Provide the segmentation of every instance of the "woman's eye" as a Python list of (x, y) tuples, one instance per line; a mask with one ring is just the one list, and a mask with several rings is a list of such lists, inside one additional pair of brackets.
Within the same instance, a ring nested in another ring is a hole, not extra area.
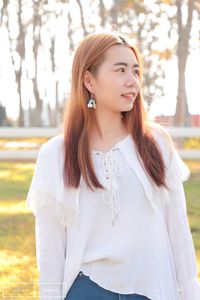
[(118, 71), (125, 72), (125, 68), (120, 68), (118, 69), (116, 70)]
[(135, 74), (139, 76), (139, 70), (135, 70)]

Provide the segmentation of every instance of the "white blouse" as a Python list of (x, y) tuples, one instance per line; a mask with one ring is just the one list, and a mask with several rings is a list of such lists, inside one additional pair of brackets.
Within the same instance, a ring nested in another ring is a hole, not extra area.
[(64, 299), (80, 269), (100, 286), (111, 291), (123, 294), (134, 293), (144, 295), (153, 300), (200, 300), (200, 285), (197, 279), (197, 268), (194, 247), (188, 221), (184, 191), (182, 182), (188, 179), (190, 172), (175, 150), (163, 135), (154, 129), (154, 136), (160, 147), (167, 167), (167, 181), (171, 190), (160, 189), (155, 186), (145, 173), (142, 163), (137, 154), (136, 148), (130, 135), (115, 144), (110, 150), (105, 153), (93, 150), (91, 155), (97, 177), (106, 189), (102, 190), (90, 191), (82, 177), (79, 191), (67, 189), (61, 184), (64, 156), (62, 136), (55, 137), (43, 145), (39, 154), (35, 171), (27, 199), (27, 205), (34, 212), (36, 219), (36, 242), (37, 260), (40, 277), (40, 295), (44, 300), (59, 299)]

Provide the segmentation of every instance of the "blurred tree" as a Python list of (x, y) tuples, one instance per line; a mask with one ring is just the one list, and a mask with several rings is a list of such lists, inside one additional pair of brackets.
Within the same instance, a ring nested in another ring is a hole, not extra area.
[(107, 9), (106, 14), (103, 5), (100, 11), (104, 11), (99, 15), (104, 17), (103, 24), (110, 23), (115, 30), (124, 32), (132, 38), (135, 38), (135, 41), (142, 55), (143, 60), (144, 76), (143, 91), (145, 100), (148, 104), (150, 106), (154, 99), (163, 95), (163, 84), (165, 77), (165, 68), (166, 60), (170, 54), (168, 50), (156, 51), (156, 47), (154, 45), (158, 40), (155, 29), (159, 27), (160, 21), (160, 15), (162, 12), (158, 5), (156, 10), (152, 12), (152, 7), (148, 5), (144, 1), (134, 0), (136, 1), (126, 0), (121, 0), (117, 1), (113, 1), (111, 8)]
[(103, 0), (99, 0), (99, 13), (101, 20), (101, 25), (103, 28), (106, 24), (106, 11), (105, 6)]
[(41, 126), (42, 124), (42, 109), (43, 105), (42, 100), (40, 97), (38, 83), (38, 77), (37, 79), (38, 71), (38, 56), (39, 48), (41, 45), (40, 35), (42, 23), (41, 25), (41, 17), (40, 12), (43, 11), (43, 7), (46, 1), (41, 1), (33, 0), (33, 11), (32, 20), (29, 22), (33, 24), (32, 25), (33, 30), (32, 31), (33, 47), (32, 52), (33, 50), (34, 61), (33, 59), (34, 67), (34, 72), (32, 80), (33, 86), (33, 93), (35, 100), (35, 107), (32, 111), (30, 107), (31, 112), (30, 117), (30, 125), (33, 126)]
[(0, 102), (0, 126), (7, 126), (8, 124), (6, 110), (6, 109)]
[[(174, 121), (175, 126), (189, 126), (191, 123), (189, 112), (186, 92), (185, 81), (185, 75), (186, 65), (188, 57), (190, 50), (189, 44), (192, 27), (193, 13), (195, 9), (195, 0), (190, 0), (186, 1), (176, 0), (175, 4), (177, 8), (177, 12), (176, 16), (178, 28), (177, 27), (178, 33), (177, 51), (178, 65), (178, 91), (177, 98), (176, 111)], [(187, 20), (185, 25), (183, 19), (183, 4), (187, 11)]]
[[(144, 68), (144, 98), (150, 106), (154, 99), (164, 95), (163, 84), (165, 77), (165, 69), (167, 60), (172, 58), (177, 52), (179, 73), (179, 84), (176, 114), (176, 124), (182, 126), (188, 112), (185, 85), (185, 70), (188, 54), (190, 50), (190, 35), (193, 24), (194, 12), (199, 16), (200, 6), (198, 0), (153, 0), (149, 1), (125, 0), (111, 1), (109, 6), (106, 0), (99, 0), (95, 2), (91, 0), (54, 0), (50, 1), (46, 0), (11, 0), (3, 2), (0, 12), (0, 23), (4, 22), (9, 30), (10, 50), (19, 96), (19, 125), (23, 127), (26, 117), (23, 104), (29, 102), (29, 124), (33, 126), (41, 126), (44, 122), (44, 112), (48, 118), (48, 123), (53, 126), (57, 126), (59, 120), (57, 112), (61, 112), (61, 107), (69, 91), (65, 87), (65, 76), (59, 75), (64, 64), (60, 59), (60, 48), (63, 48), (63, 43), (67, 41), (63, 53), (67, 58), (72, 56), (78, 40), (87, 34), (103, 27), (115, 29), (134, 38), (142, 55)], [(187, 22), (183, 23), (183, 8), (187, 11)], [(73, 12), (76, 8), (76, 18)], [(67, 72), (67, 67), (62, 71)], [(43, 80), (47, 76), (49, 80)]]
[(67, 24), (68, 31), (69, 47), (69, 51), (71, 55), (74, 51), (74, 47), (73, 34), (73, 30), (72, 26), (73, 22), (71, 21), (73, 21), (71, 16), (70, 11), (68, 11), (67, 16), (68, 23)]
[[(178, 89), (176, 111), (174, 120), (174, 124), (178, 126), (186, 126), (190, 125), (190, 118), (187, 101), (185, 82), (185, 72), (188, 55), (190, 52), (190, 39), (193, 26), (192, 22), (194, 18), (194, 11), (200, 15), (200, 3), (196, 0), (157, 0), (151, 1), (151, 5), (145, 1), (118, 0), (120, 1), (114, 1), (108, 15), (110, 16), (112, 23), (116, 24), (116, 27), (121, 28), (125, 25), (127, 29), (130, 29), (136, 33), (137, 41), (139, 41), (139, 48), (143, 54), (144, 66), (144, 99), (150, 104), (158, 96), (164, 95), (163, 84), (165, 77), (165, 73), (166, 61), (172, 58), (173, 55), (177, 54), (178, 64)], [(167, 24), (166, 29), (162, 27), (162, 33), (164, 36), (168, 33), (168, 38), (166, 35), (166, 43), (162, 44), (161, 39), (162, 37), (159, 32), (163, 22)], [(183, 21), (183, 13), (188, 16), (185, 25)], [(177, 38), (177, 42), (173, 41), (175, 31)], [(163, 47), (159, 49), (159, 44)], [(169, 40), (171, 45), (169, 48)]]
[(84, 16), (84, 12), (83, 7), (81, 1), (82, 0), (76, 0), (78, 4), (80, 11), (81, 20), (81, 24), (84, 34), (85, 37), (88, 33), (87, 29), (86, 28)]
[[(17, 85), (18, 94), (19, 98), (19, 111), (18, 126), (24, 126), (24, 114), (22, 100), (22, 76), (24, 68), (25, 48), (25, 34), (24, 27), (22, 23), (22, 17), (21, 19), (22, 11), (22, 7), (20, 1), (21, 0), (16, 0), (18, 1), (12, 1), (12, 3), (8, 2), (7, 10), (8, 12), (8, 28), (10, 43), (10, 50), (13, 67), (14, 68)], [(12, 24), (13, 19), (17, 19), (15, 31), (13, 29), (13, 22)]]
[(5, 16), (7, 12), (7, 9), (8, 1), (6, 0), (1, 1), (3, 2), (1, 7), (0, 8), (0, 28), (1, 26), (3, 21), (3, 17)]

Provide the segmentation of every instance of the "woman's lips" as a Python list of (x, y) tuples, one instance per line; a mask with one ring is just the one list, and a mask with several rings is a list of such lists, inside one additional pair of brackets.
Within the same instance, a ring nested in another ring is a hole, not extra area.
[(122, 94), (123, 97), (128, 100), (132, 100), (136, 97), (133, 96), (135, 95), (131, 93), (129, 94)]
[(130, 100), (134, 100), (137, 96), (139, 92), (139, 88), (134, 87), (132, 91), (132, 92), (123, 93), (122, 96), (126, 99), (130, 101)]

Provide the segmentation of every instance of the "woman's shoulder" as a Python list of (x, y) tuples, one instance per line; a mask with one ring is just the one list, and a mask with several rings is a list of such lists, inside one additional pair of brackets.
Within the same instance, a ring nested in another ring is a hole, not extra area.
[(45, 142), (44, 142), (40, 148), (39, 153), (45, 154), (45, 155), (49, 153), (54, 153), (58, 152), (63, 148), (64, 142), (64, 138), (63, 134), (60, 134), (51, 138)]
[(160, 148), (162, 154), (168, 170), (168, 182), (169, 182), (171, 186), (176, 187), (177, 181), (178, 180), (185, 181), (189, 178), (190, 174), (190, 170), (179, 155), (178, 150), (171, 137), (166, 128), (165, 128), (161, 125), (156, 123), (152, 123), (150, 126), (152, 134)]
[(60, 134), (51, 138), (47, 141), (42, 144), (38, 152), (36, 164), (36, 168), (43, 170), (47, 173), (47, 177), (49, 171), (52, 170), (52, 172), (56, 170), (61, 168), (64, 157), (64, 139), (63, 135)]
[(54, 205), (56, 203), (58, 186), (60, 177), (60, 174), (62, 174), (61, 163), (62, 156), (61, 153), (61, 148), (63, 144), (63, 135), (58, 135), (49, 139), (49, 140), (42, 144), (39, 151), (32, 180), (27, 196), (27, 204), (34, 214), (35, 215), (38, 208), (40, 208)]
[(172, 141), (171, 137), (167, 129), (162, 125), (158, 123), (151, 121), (150, 120), (147, 124), (147, 125), (151, 132), (153, 136), (157, 137), (155, 138), (165, 139), (167, 141), (173, 142)]
[(173, 145), (174, 144), (172, 139), (166, 127), (162, 126), (162, 125), (152, 121), (150, 121), (147, 123), (147, 127), (148, 129), (151, 133), (154, 138), (159, 142), (159, 141), (162, 142), (162, 141), (171, 145), (171, 144)]
[(162, 154), (167, 157), (168, 160), (170, 160), (172, 155), (172, 153), (175, 149), (175, 146), (173, 141), (169, 133), (165, 127), (160, 124), (150, 121), (152, 122), (148, 122), (148, 128), (150, 131), (153, 137), (158, 145), (160, 149)]

